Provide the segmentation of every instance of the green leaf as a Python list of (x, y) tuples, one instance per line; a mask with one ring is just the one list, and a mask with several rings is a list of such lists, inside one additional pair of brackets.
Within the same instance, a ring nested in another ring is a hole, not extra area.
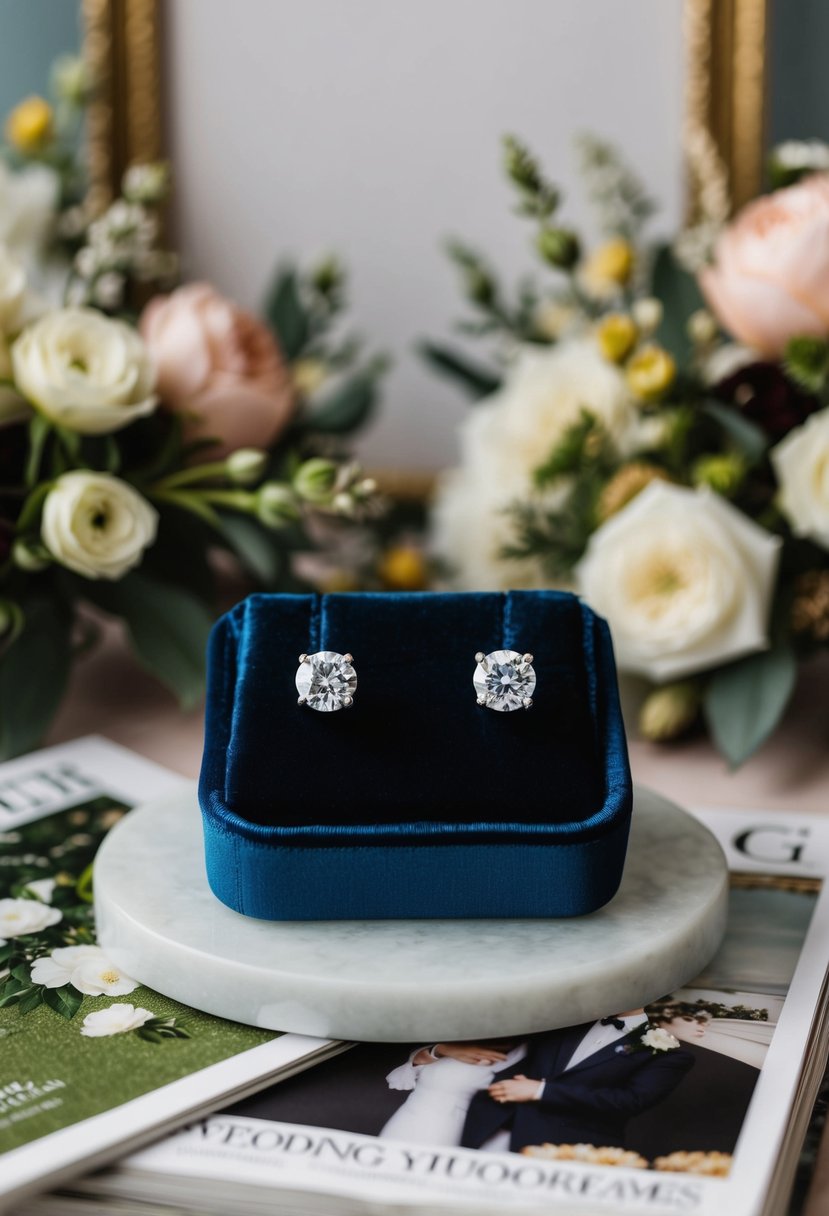
[(692, 345), (687, 332), (687, 323), (690, 316), (704, 306), (704, 300), (695, 278), (678, 263), (669, 244), (659, 248), (654, 262), (650, 292), (662, 302), (664, 311), (662, 321), (656, 335), (657, 341), (669, 351), (681, 367), (687, 363), (691, 355)]
[(58, 1014), (68, 1020), (72, 1019), (80, 1007), (83, 997), (72, 985), (68, 984), (60, 988), (42, 988), (43, 1002)]
[(0, 658), (0, 759), (7, 759), (32, 749), (40, 742), (63, 697), (69, 673), (71, 654), (68, 616), (56, 601), (45, 599), (33, 599), (24, 603), (25, 619), (21, 632)]
[(351, 432), (366, 422), (376, 403), (376, 377), (366, 372), (361, 372), (340, 383), (336, 388), (325, 395), (305, 417), (306, 424), (314, 430), (338, 434)]
[(212, 624), (211, 614), (200, 599), (181, 587), (152, 580), (141, 574), (132, 574), (107, 587), (97, 586), (90, 588), (89, 597), (106, 610), (124, 619), (139, 661), (177, 696), (183, 708), (190, 708), (198, 702), (204, 690), (206, 644)]
[(40, 987), (36, 987), (29, 990), (26, 994), (21, 996), (19, 1002), (19, 1010), (22, 1016), (32, 1012), (42, 1004), (44, 999), (43, 994), (45, 990)]
[(734, 408), (720, 402), (708, 400), (701, 408), (703, 412), (715, 421), (735, 444), (749, 462), (756, 463), (763, 457), (768, 447), (769, 441), (767, 436), (761, 428)]
[(309, 322), (307, 314), (300, 298), (296, 273), (291, 269), (283, 269), (279, 273), (266, 298), (264, 312), (269, 323), (276, 332), (283, 353), (289, 361), (296, 359), (304, 348), (309, 336)]
[(829, 342), (821, 338), (804, 336), (791, 339), (787, 344), (784, 355), (784, 365), (787, 375), (796, 383), (808, 392), (817, 393), (824, 387), (829, 371)]
[(51, 429), (51, 424), (45, 416), (35, 411), (29, 422), (29, 450), (24, 479), (27, 487), (34, 487), (38, 480), (45, 444)]
[(42, 509), (45, 499), (52, 487), (52, 483), (45, 482), (36, 486), (24, 501), (18, 518), (16, 527), (18, 535), (21, 535), (33, 527)]
[(439, 373), (455, 381), (475, 400), (488, 396), (500, 387), (501, 380), (498, 375), (455, 351), (443, 345), (424, 340), (417, 343), (416, 350)]
[(793, 651), (788, 645), (782, 644), (772, 649), (749, 656), (717, 672), (710, 681), (704, 697), (704, 712), (716, 745), (732, 767), (736, 768), (758, 749), (776, 727), (788, 703), (796, 682), (797, 664)]
[(4, 965), (11, 956), (14, 948), (14, 943), (10, 941), (6, 941), (0, 948), (0, 966)]
[(30, 967), (25, 963), (20, 963), (12, 968), (10, 974), (24, 986), (28, 986), (31, 982)]
[(266, 586), (272, 586), (276, 584), (281, 568), (280, 552), (271, 534), (252, 518), (237, 514), (221, 514), (221, 530), (230, 546), (247, 570)]

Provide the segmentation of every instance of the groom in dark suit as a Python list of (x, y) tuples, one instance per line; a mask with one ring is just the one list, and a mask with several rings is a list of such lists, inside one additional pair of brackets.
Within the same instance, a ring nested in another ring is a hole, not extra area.
[[(627, 1120), (662, 1101), (679, 1083), (694, 1063), (693, 1054), (657, 1034), (654, 1047), (642, 1040), (650, 1028), (642, 1009), (595, 1022), (534, 1036), (528, 1040), (526, 1058), (496, 1074), (492, 1084), (473, 1097), (464, 1126), (462, 1145), (472, 1148), (487, 1146), (498, 1133), (509, 1132), (509, 1141), (497, 1146), (519, 1153), (527, 1145), (588, 1143), (597, 1146), (624, 1147)], [(470, 1044), (438, 1044), (439, 1055), (453, 1056), (469, 1050)]]

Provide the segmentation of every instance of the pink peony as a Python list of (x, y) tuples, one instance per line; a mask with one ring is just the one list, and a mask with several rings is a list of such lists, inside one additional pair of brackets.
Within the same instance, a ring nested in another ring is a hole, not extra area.
[(189, 437), (209, 437), (217, 439), (216, 455), (228, 453), (240, 447), (269, 447), (277, 438), (292, 415), (295, 399), (290, 375), (275, 339), (261, 322), (220, 295), (207, 283), (193, 283), (150, 301), (141, 316), (140, 329), (157, 373), (157, 387), (165, 407), (187, 416)]
[(720, 236), (715, 249), (715, 262), (700, 273), (700, 285), (713, 312), (735, 338), (770, 359), (781, 356), (789, 339), (800, 336), (829, 337), (829, 174), (815, 174), (795, 185), (760, 198), (746, 206)]

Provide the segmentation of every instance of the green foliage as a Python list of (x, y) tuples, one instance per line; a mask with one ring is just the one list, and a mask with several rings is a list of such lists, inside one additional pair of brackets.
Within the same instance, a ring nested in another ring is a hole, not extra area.
[(252, 574), (267, 588), (276, 586), (282, 566), (281, 553), (270, 532), (266, 531), (258, 522), (244, 515), (226, 513), (220, 516), (222, 532), (230, 547), (248, 571)]
[(783, 642), (766, 651), (754, 654), (729, 665), (714, 673), (704, 695), (704, 713), (716, 745), (732, 767), (737, 768), (757, 750), (777, 726), (789, 701), (796, 681), (797, 663), (790, 644)]
[(501, 379), (497, 374), (446, 346), (423, 339), (417, 345), (418, 352), (437, 372), (458, 383), (475, 401), (487, 397), (500, 387)]
[(264, 308), (266, 319), (277, 334), (280, 346), (286, 358), (291, 361), (297, 358), (303, 350), (308, 340), (310, 327), (308, 315), (301, 299), (297, 274), (292, 268), (284, 268), (278, 272), (274, 282), (267, 295)]
[(192, 1037), (182, 1024), (177, 1022), (175, 1017), (165, 1019), (156, 1017), (147, 1020), (142, 1026), (137, 1028), (132, 1032), (137, 1038), (150, 1043), (160, 1043), (167, 1039), (188, 1039)]
[(808, 392), (819, 393), (825, 388), (829, 369), (829, 341), (820, 338), (803, 336), (791, 339), (787, 344), (784, 356), (784, 367), (787, 374), (793, 381)]
[(52, 1010), (69, 1021), (74, 1017), (81, 1005), (83, 998), (82, 994), (69, 983), (61, 988), (42, 988), (42, 995), (43, 1003), (47, 1004)]
[(517, 188), (520, 197), (519, 214), (530, 216), (543, 220), (548, 219), (555, 211), (559, 205), (560, 197), (557, 187), (545, 178), (536, 159), (525, 145), (512, 135), (507, 135), (504, 139), (504, 168), (513, 185)]
[(714, 400), (707, 400), (700, 408), (701, 412), (716, 422), (718, 426), (734, 444), (749, 464), (756, 464), (765, 456), (769, 443), (766, 433), (758, 426), (731, 406)]
[(40, 742), (63, 696), (68, 678), (71, 654), (70, 649), (69, 616), (59, 600), (42, 597), (32, 598), (23, 601), (24, 625), (17, 637), (0, 656), (0, 759), (5, 760), (32, 749)]
[(342, 380), (309, 409), (305, 421), (308, 426), (318, 432), (337, 434), (352, 433), (367, 422), (375, 409), (378, 400), (377, 379), (381, 366), (359, 372)]
[(582, 409), (580, 418), (569, 426), (544, 463), (534, 470), (534, 480), (536, 487), (543, 488), (553, 483), (562, 476), (580, 474), (590, 469), (607, 474), (616, 463), (611, 445), (602, 427), (588, 410)]
[(579, 168), (590, 200), (597, 214), (602, 231), (609, 236), (620, 236), (631, 241), (636, 240), (646, 222), (657, 210), (657, 204), (648, 194), (644, 186), (614, 145), (591, 134), (583, 133), (576, 140)]
[(704, 307), (704, 301), (695, 278), (680, 265), (669, 245), (663, 245), (658, 248), (653, 264), (650, 292), (663, 304), (663, 316), (655, 338), (673, 356), (679, 366), (687, 365), (693, 353), (693, 347), (688, 332), (688, 321), (693, 313)]
[(555, 582), (568, 578), (584, 553), (595, 525), (596, 506), (605, 479), (597, 469), (587, 469), (577, 481), (563, 506), (556, 509), (550, 509), (535, 501), (515, 504), (507, 510), (514, 526), (514, 540), (502, 548), (500, 555), (507, 560), (523, 560), (531, 558), (538, 560), (546, 576)]

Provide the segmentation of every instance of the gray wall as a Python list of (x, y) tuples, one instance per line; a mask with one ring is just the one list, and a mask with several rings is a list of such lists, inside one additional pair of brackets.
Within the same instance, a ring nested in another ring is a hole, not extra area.
[(0, 124), (7, 113), (22, 98), (33, 93), (46, 94), (51, 63), (60, 53), (76, 51), (79, 45), (79, 27), (78, 8), (74, 0), (0, 0)]
[(829, 3), (825, 0), (772, 0), (770, 13), (771, 45), (769, 123), (769, 139), (771, 144), (790, 138), (818, 138), (829, 141)]

